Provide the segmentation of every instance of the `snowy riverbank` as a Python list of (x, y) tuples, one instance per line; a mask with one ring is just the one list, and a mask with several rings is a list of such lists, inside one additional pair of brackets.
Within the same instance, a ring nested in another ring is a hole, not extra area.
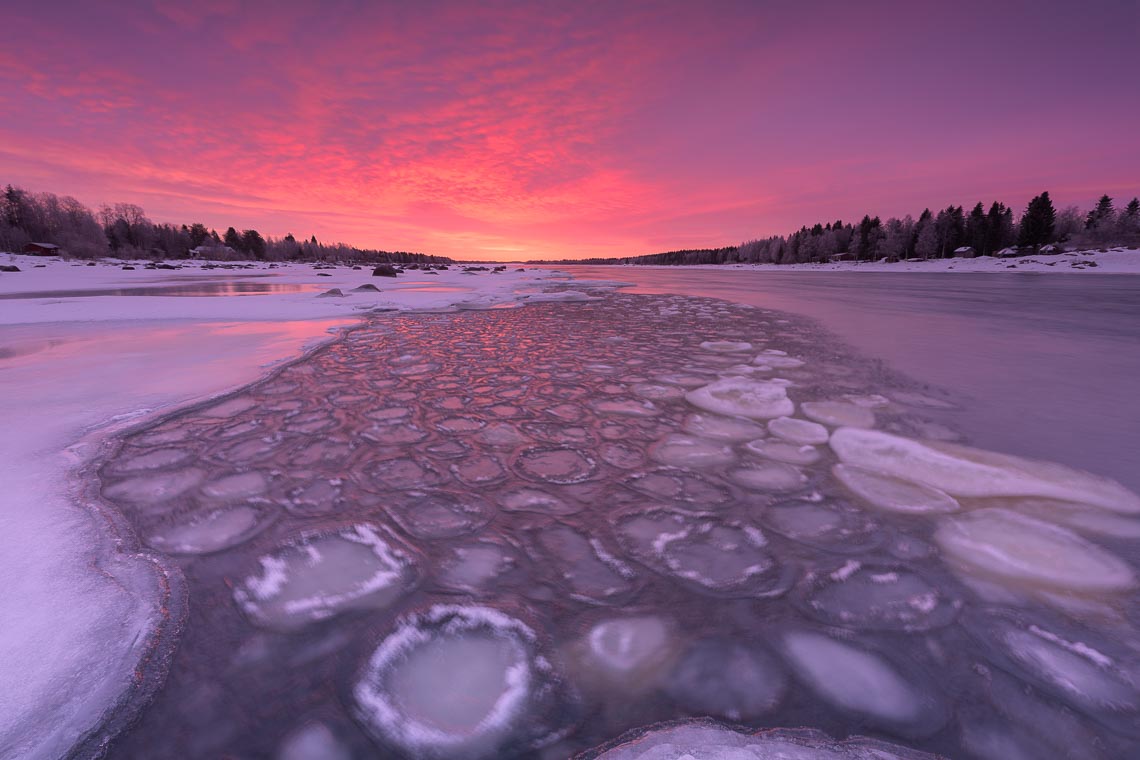
[[(100, 728), (137, 689), (140, 664), (153, 654), (151, 637), (169, 614), (161, 562), (117, 534), (115, 527), (87, 501), (75, 476), (109, 434), (189, 403), (223, 393), (260, 377), (271, 364), (295, 357), (371, 309), (440, 309), (453, 304), (511, 306), (544, 291), (550, 271), (464, 274), (458, 268), (432, 275), (411, 271), (395, 280), (344, 267), (318, 271), (307, 265), (249, 269), (122, 270), (122, 264), (102, 262), (94, 266), (54, 259), (0, 255), (0, 264), (19, 266), (20, 272), (0, 272), (0, 481), (5, 485), (0, 511), (0, 684), (0, 757), (61, 757), (78, 741), (97, 741)], [(243, 284), (286, 286), (282, 291), (245, 296), (187, 295), (238, 277)], [(346, 293), (365, 283), (381, 288), (338, 297), (317, 297), (323, 291), (337, 287)], [(180, 295), (138, 295), (153, 288), (177, 288)]]
[[(911, 272), (926, 273), (947, 272), (970, 273), (1037, 273), (1140, 274), (1140, 249), (1115, 249), (1102, 252), (1095, 250), (1077, 251), (1058, 254), (1003, 258), (985, 256), (972, 258), (954, 258), (889, 262), (885, 261), (863, 262), (833, 262), (818, 264), (738, 264), (678, 266), (636, 266), (640, 268), (676, 269), (681, 268), (722, 270), (737, 269), (757, 271), (790, 272), (794, 271), (855, 272)], [(634, 265), (616, 265), (614, 269), (623, 269)]]

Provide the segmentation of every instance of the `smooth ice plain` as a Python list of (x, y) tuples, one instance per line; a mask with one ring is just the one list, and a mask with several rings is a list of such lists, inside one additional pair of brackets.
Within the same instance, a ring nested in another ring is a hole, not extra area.
[(941, 397), (849, 352), (811, 324), (768, 311), (709, 299), (562, 290), (523, 308), (377, 315), (313, 354), (228, 397), (175, 414), (124, 435), (97, 468), (100, 497), (123, 514), (144, 543), (182, 569), (189, 610), (165, 685), (137, 722), (111, 745), (114, 757), (298, 757), (311, 746), (330, 756), (480, 757), (739, 758), (1127, 757), (1138, 741), (1140, 663), (1135, 568), (1140, 499), (1117, 483), (1068, 468), (926, 439), (925, 409)]

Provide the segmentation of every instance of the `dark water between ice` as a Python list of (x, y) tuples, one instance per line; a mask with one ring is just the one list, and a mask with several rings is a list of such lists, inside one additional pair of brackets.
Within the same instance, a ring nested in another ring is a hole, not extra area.
[(1112, 477), (1140, 491), (1140, 277), (963, 273), (762, 272), (743, 270), (674, 269), (631, 267), (563, 267), (579, 278), (629, 281), (637, 286), (628, 292), (697, 294), (809, 316), (868, 356), (878, 358), (919, 381), (941, 387), (961, 396), (961, 408), (944, 416), (978, 446), (1068, 464)]
[[(949, 399), (851, 351), (809, 321), (712, 299), (603, 293), (601, 300), (452, 314), (388, 314), (227, 400), (180, 413), (128, 435), (99, 468), (103, 497), (123, 512), (142, 540), (185, 573), (189, 613), (164, 686), (134, 726), (111, 745), (111, 758), (568, 757), (648, 723), (708, 716), (750, 728), (811, 726), (837, 737), (864, 735), (953, 757), (1134, 757), (1140, 708), (1140, 611), (1130, 575), (1139, 558), (1135, 539), (1103, 533), (1136, 528), (1137, 520), (1093, 508), (1093, 542), (1009, 510), (1068, 516), (1068, 506), (974, 495), (957, 505), (945, 495), (878, 479), (876, 500), (898, 501), (898, 487), (932, 511), (920, 514), (876, 510), (837, 481), (835, 448), (821, 443), (805, 415), (915, 438), (953, 438), (937, 407)], [(706, 410), (685, 394), (711, 383), (759, 382), (761, 398), (700, 397), (735, 418)], [(953, 569), (939, 546), (976, 522), (1025, 535), (1034, 548), (1021, 554), (1017, 535), (953, 538), (966, 564)], [(988, 539), (1015, 556), (986, 580), (971, 574), (991, 562)], [(766, 418), (795, 414), (791, 427), (766, 427)]]

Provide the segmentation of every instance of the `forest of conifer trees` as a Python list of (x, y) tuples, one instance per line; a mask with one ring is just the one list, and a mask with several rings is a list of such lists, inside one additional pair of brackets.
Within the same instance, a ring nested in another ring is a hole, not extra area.
[(1010, 207), (996, 200), (988, 208), (979, 201), (969, 212), (952, 205), (935, 213), (926, 208), (918, 217), (889, 218), (885, 223), (877, 216), (866, 215), (858, 223), (830, 222), (803, 228), (789, 235), (750, 240), (738, 245), (712, 249), (690, 249), (632, 257), (568, 261), (563, 263), (602, 264), (678, 265), (742, 263), (820, 263), (838, 259), (862, 261), (946, 258), (965, 253), (979, 256), (1034, 252), (1052, 244), (1080, 248), (1140, 245), (1140, 200), (1134, 198), (1119, 210), (1110, 196), (1104, 194), (1093, 209), (1085, 213), (1073, 205), (1057, 212), (1047, 191), (1033, 198), (1016, 221)]

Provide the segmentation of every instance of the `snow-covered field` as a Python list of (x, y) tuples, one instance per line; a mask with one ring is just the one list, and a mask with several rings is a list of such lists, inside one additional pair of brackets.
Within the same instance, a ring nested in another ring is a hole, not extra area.
[[(137, 670), (152, 648), (151, 634), (174, 610), (166, 610), (161, 567), (120, 537), (113, 518), (94, 510), (74, 476), (109, 433), (181, 405), (208, 398), (257, 378), (269, 364), (294, 357), (371, 309), (438, 309), (457, 303), (513, 305), (542, 291), (547, 271), (466, 274), (455, 268), (431, 276), (411, 271), (395, 280), (344, 267), (317, 271), (307, 264), (249, 270), (122, 270), (121, 264), (105, 262), (92, 266), (52, 259), (0, 254), (0, 263), (18, 266), (21, 271), (0, 273), (0, 538), (0, 758), (57, 757), (103, 721), (106, 712), (136, 685)], [(210, 278), (254, 275), (249, 282), (296, 286), (300, 291), (235, 297), (63, 295), (59, 291), (102, 291), (142, 287), (195, 286)], [(317, 297), (330, 288), (342, 288), (346, 297)], [(381, 291), (349, 292), (362, 284), (375, 284)]]
[(880, 261), (868, 262), (837, 262), (817, 264), (752, 264), (700, 265), (694, 268), (724, 269), (729, 268), (768, 271), (802, 271), (907, 272), (935, 273), (940, 272), (977, 273), (1020, 272), (1045, 273), (1140, 274), (1140, 249), (1112, 249), (1104, 252), (1096, 250), (1077, 251), (1051, 255), (1034, 255), (1006, 258), (983, 256), (972, 258), (951, 258), (893, 262)]

